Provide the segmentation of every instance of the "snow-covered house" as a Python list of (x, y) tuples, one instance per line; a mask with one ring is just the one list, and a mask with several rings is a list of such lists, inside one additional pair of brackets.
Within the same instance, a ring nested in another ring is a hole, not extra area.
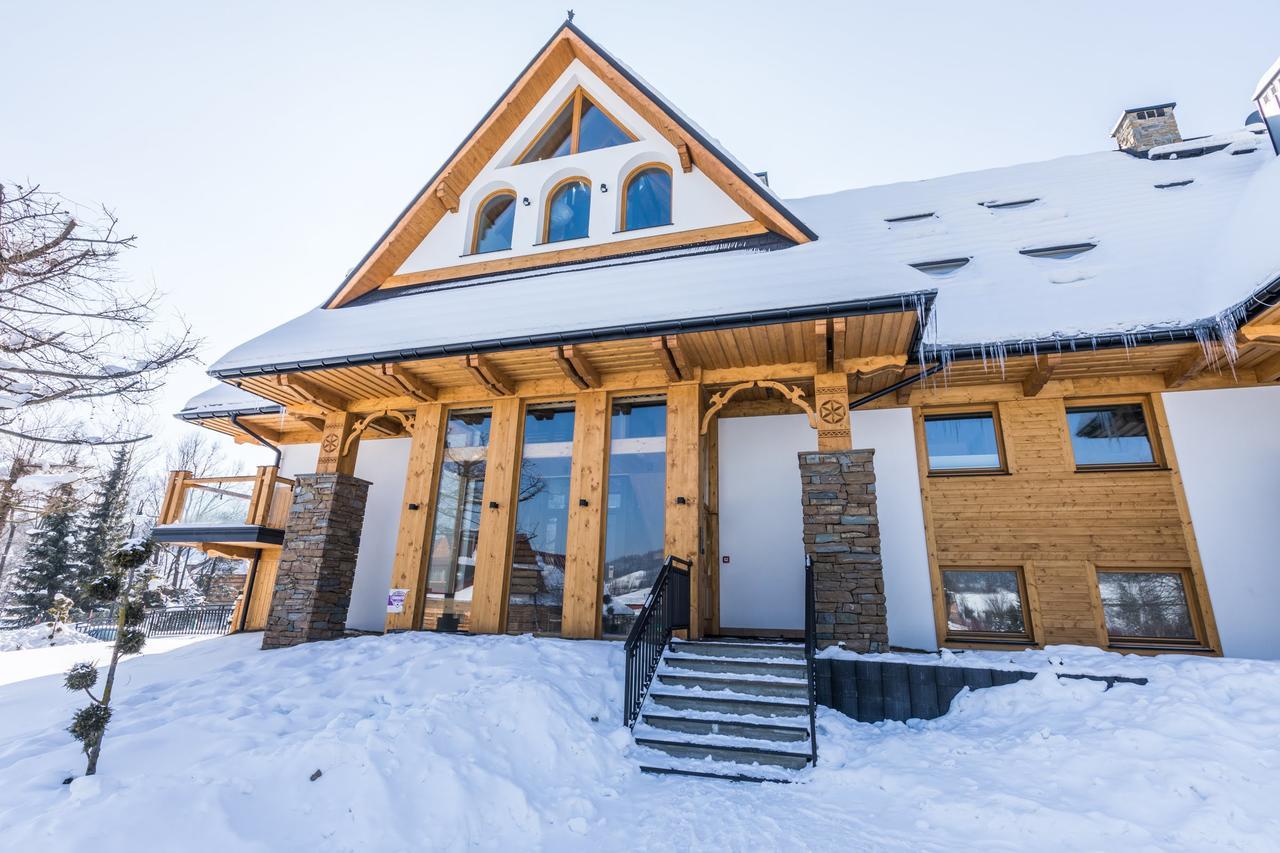
[(1112, 130), (1118, 150), (786, 201), (693, 121), (570, 22), (561, 27), (322, 305), (226, 353), (209, 371), (222, 385), (191, 400), (180, 418), (279, 450), (279, 462), (237, 482), (208, 483), (174, 472), (158, 535), (253, 560), (236, 628), (265, 630), (264, 645), (283, 645), (360, 630), (530, 631), (582, 638), (626, 635), (668, 555), (689, 560), (689, 635), (791, 636), (805, 629), (805, 557), (813, 559), (818, 633), (856, 648), (982, 648), (1077, 643), (1124, 650), (1280, 655), (1279, 584), (1270, 527), (1280, 506), (1280, 239), (1280, 166), (1264, 123), (1200, 139), (1182, 139), (1171, 103), (1126, 110)]

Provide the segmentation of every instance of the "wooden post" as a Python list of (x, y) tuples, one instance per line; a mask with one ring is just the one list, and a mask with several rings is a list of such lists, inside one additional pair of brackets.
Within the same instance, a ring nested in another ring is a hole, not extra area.
[(493, 405), (485, 479), (477, 544), (473, 596), (470, 618), (471, 632), (476, 633), (499, 633), (504, 632), (508, 582), (513, 546), (513, 535), (520, 464), (519, 458), (522, 433), (522, 407), (520, 398), (509, 397), (495, 400)]
[(689, 639), (696, 639), (702, 636), (702, 595), (699, 515), (702, 499), (702, 479), (700, 443), (701, 401), (701, 385), (693, 382), (672, 384), (667, 391), (666, 477), (665, 553), (690, 560), (690, 616)]
[(416, 411), (390, 587), (407, 590), (401, 613), (387, 613), (386, 631), (422, 628), (426, 589), (426, 571), (433, 525), (439, 466), (442, 460), (445, 421), (444, 406), (434, 403), (417, 406)]
[(330, 473), (334, 472), (354, 476), (359, 442), (358, 436), (352, 439), (352, 429), (357, 419), (355, 414), (344, 411), (333, 411), (326, 414), (316, 473)]
[(278, 468), (274, 466), (258, 466), (255, 476), (254, 484), (246, 517), (246, 524), (263, 526), (267, 524), (267, 520), (270, 514), (275, 488), (275, 481), (278, 474)]
[(192, 472), (185, 470), (171, 471), (166, 486), (166, 490), (157, 524), (175, 524), (181, 516), (185, 502), (186, 480), (192, 479)]
[(818, 423), (818, 438), (817, 447), (819, 451), (832, 450), (852, 450), (849, 410), (848, 377), (843, 373), (820, 373), (815, 376), (815, 407)]
[(593, 639), (600, 635), (604, 533), (606, 514), (609, 451), (610, 403), (606, 391), (589, 391), (576, 395), (572, 461), (571, 465), (562, 626), (562, 637)]

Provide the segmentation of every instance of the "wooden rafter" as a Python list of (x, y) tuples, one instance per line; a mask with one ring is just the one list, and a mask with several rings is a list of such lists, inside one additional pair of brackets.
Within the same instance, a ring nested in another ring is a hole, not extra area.
[(601, 378), (597, 369), (580, 349), (572, 345), (567, 345), (561, 348), (566, 360), (570, 363), (574, 370), (587, 384), (591, 388), (599, 388), (602, 384)]
[(1206, 370), (1210, 365), (1210, 359), (1206, 350), (1202, 347), (1197, 347), (1194, 351), (1186, 356), (1165, 372), (1164, 376), (1167, 387), (1176, 388), (1181, 386)]
[(904, 352), (900, 354), (870, 356), (848, 359), (843, 359), (842, 370), (836, 371), (865, 377), (869, 377), (886, 372), (901, 372), (906, 368), (907, 356)]
[(580, 353), (575, 356), (570, 355), (573, 346), (561, 346), (555, 348), (552, 352), (553, 359), (565, 377), (579, 389), (584, 390), (599, 387), (600, 383), (599, 375)]
[(421, 402), (434, 402), (438, 397), (438, 389), (434, 384), (411, 373), (402, 364), (387, 364), (381, 366), (381, 373), (393, 382), (409, 396)]
[(1046, 355), (1043, 365), (1038, 359), (1033, 370), (1023, 381), (1023, 392), (1026, 397), (1034, 397), (1042, 390), (1051, 378), (1054, 372), (1060, 363), (1061, 357), (1056, 354)]
[(672, 358), (681, 377), (686, 380), (694, 378), (695, 371), (690, 357), (686, 350), (682, 347), (678, 336), (668, 335), (663, 338), (667, 349), (671, 354)]
[(1238, 330), (1238, 340), (1245, 343), (1280, 344), (1280, 324), (1259, 324), (1241, 326)]
[(287, 408), (287, 412), (290, 417), (304, 424), (318, 432), (323, 432), (324, 428), (324, 418), (298, 412)]
[(305, 401), (314, 405), (327, 412), (342, 411), (346, 409), (348, 401), (336, 395), (315, 381), (296, 374), (273, 376), (274, 383), (279, 387), (291, 390)]
[(468, 355), (464, 360), (463, 365), (472, 376), (475, 381), (491, 393), (498, 396), (512, 396), (515, 391), (515, 385), (493, 362), (483, 355)]
[(1255, 366), (1255, 373), (1258, 380), (1262, 382), (1275, 382), (1280, 381), (1280, 352), (1269, 357)]
[(651, 345), (660, 367), (664, 372), (668, 381), (675, 382), (681, 381), (682, 377), (679, 367), (672, 352), (669, 348), (666, 339), (659, 337), (651, 340)]
[(847, 324), (845, 317), (831, 319), (830, 348), (831, 369), (835, 372), (846, 372), (845, 363), (845, 347)]

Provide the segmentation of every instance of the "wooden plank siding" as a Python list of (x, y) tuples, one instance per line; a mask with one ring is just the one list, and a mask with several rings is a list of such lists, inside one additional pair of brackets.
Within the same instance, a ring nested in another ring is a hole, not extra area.
[(1072, 458), (1063, 400), (1032, 398), (993, 403), (1003, 441), (1007, 473), (948, 475), (929, 475), (923, 421), (924, 414), (948, 409), (915, 409), (917, 448), (938, 643), (951, 646), (981, 647), (985, 644), (948, 638), (941, 572), (948, 568), (1022, 569), (1028, 591), (1027, 612), (1034, 644), (1070, 643), (1103, 646), (1108, 644), (1096, 582), (1095, 567), (1190, 568), (1206, 629), (1206, 646), (1220, 648), (1168, 431), (1157, 398), (1151, 410), (1158, 412), (1149, 426), (1163, 466), (1154, 469), (1077, 471)]

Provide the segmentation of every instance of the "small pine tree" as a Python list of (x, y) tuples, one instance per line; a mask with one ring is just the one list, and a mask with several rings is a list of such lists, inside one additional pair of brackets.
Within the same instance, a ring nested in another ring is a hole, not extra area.
[(91, 663), (76, 663), (66, 674), (64, 684), (69, 691), (84, 691), (92, 703), (77, 711), (67, 731), (80, 742), (88, 759), (86, 775), (94, 775), (106, 729), (112, 715), (110, 703), (118, 661), (122, 656), (140, 653), (145, 643), (146, 635), (142, 627), (147, 579), (136, 571), (148, 561), (154, 549), (153, 540), (129, 539), (112, 549), (107, 556), (107, 572), (92, 581), (87, 587), (89, 593), (100, 600), (109, 603), (114, 602), (118, 608), (116, 637), (101, 698), (93, 695), (92, 689), (97, 683), (97, 666)]
[(77, 599), (80, 573), (76, 541), (75, 494), (70, 483), (57, 486), (46, 504), (46, 511), (35, 530), (30, 533), (24, 561), (16, 574), (15, 587), (19, 602), (44, 614), (55, 606), (55, 598), (60, 594)]
[(130, 451), (122, 446), (113, 454), (111, 467), (98, 484), (89, 509), (84, 516), (80, 529), (78, 556), (80, 567), (79, 586), (81, 590), (94, 579), (106, 573), (108, 556), (114, 544), (120, 541), (125, 532), (124, 516), (128, 497), (130, 466)]

